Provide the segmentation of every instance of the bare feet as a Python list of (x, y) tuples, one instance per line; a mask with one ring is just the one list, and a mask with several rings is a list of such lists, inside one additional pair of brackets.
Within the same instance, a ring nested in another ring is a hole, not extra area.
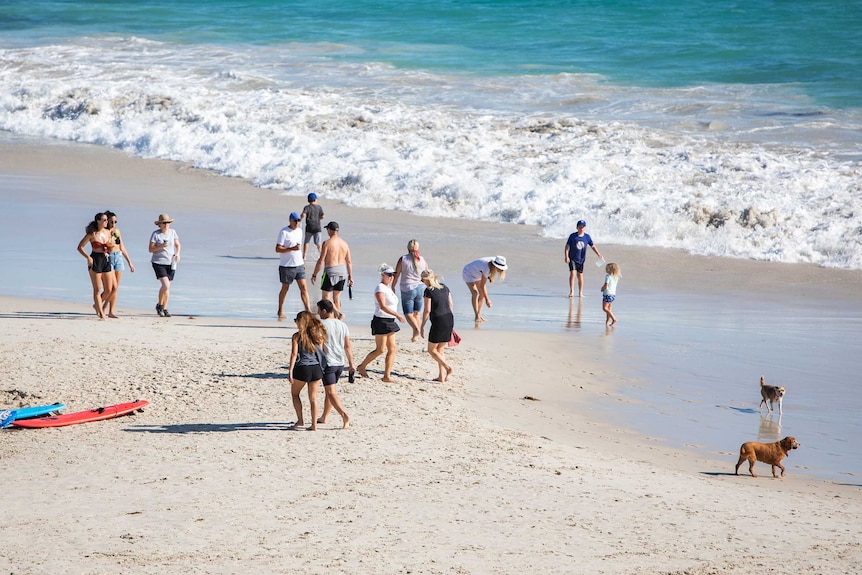
[(475, 322), (477, 323), (486, 321), (485, 318), (480, 315), (478, 316), (476, 316)]
[(392, 383), (395, 381), (388, 376), (384, 376), (382, 379), (383, 382), (388, 383)]
[(343, 416), (343, 424), (342, 429), (347, 429), (349, 426), (350, 417), (345, 413)]
[(286, 319), (286, 315), (282, 312), (284, 311), (279, 310), (277, 317), (279, 321), (283, 321)]
[(438, 376), (437, 378), (432, 379), (432, 381), (440, 382), (444, 382), (444, 379)]
[(94, 303), (93, 307), (97, 314), (100, 320), (104, 320), (105, 318), (104, 312), (98, 305)]
[(306, 428), (306, 431), (316, 431), (317, 429), (316, 424), (315, 424)]
[(318, 424), (325, 424), (326, 422), (326, 421), (323, 417), (319, 417), (317, 421)]
[(573, 292), (569, 292), (568, 297), (569, 298), (573, 298)]
[(356, 371), (358, 372), (360, 376), (364, 378), (368, 378), (367, 370), (363, 367), (359, 366)]
[(304, 422), (300, 421), (294, 424), (289, 426), (288, 429), (291, 430), (298, 430), (302, 427), (304, 426)]
[(443, 378), (443, 382), (448, 382), (449, 377), (452, 375), (453, 371), (454, 371), (452, 367), (447, 367), (446, 370), (446, 375), (444, 379)]
[(109, 312), (108, 317), (111, 318), (118, 319), (116, 318), (120, 317), (112, 313), (110, 313)]

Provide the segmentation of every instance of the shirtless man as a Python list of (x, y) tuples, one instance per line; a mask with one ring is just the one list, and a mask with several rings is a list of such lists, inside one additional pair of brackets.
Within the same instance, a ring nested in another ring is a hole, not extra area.
[(311, 278), (312, 284), (314, 284), (319, 271), (324, 265), (324, 277), (321, 289), (323, 299), (332, 301), (334, 308), (334, 316), (339, 319), (343, 317), (340, 301), (341, 293), (346, 285), (353, 286), (352, 271), (352, 263), (348, 244), (339, 235), (339, 226), (337, 222), (331, 220), (325, 227), (330, 238), (322, 243), (320, 255)]

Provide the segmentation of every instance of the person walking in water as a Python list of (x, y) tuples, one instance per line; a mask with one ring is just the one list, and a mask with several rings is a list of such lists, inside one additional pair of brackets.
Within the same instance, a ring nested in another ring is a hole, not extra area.
[(321, 245), (321, 223), (325, 215), (322, 207), (317, 203), (318, 195), (312, 192), (307, 195), (308, 204), (302, 210), (301, 217), (306, 219), (305, 228), (305, 232), (302, 251), (303, 260), (307, 259), (307, 251), (309, 242), (313, 241), (319, 252)]
[(569, 298), (574, 297), (574, 286), (576, 277), (578, 284), (578, 297), (583, 297), (583, 274), (587, 245), (591, 248), (600, 260), (603, 259), (590, 236), (585, 232), (586, 224), (584, 220), (577, 221), (577, 231), (570, 234), (564, 248), (564, 257), (570, 271), (569, 282)]
[(331, 221), (325, 226), (329, 237), (322, 245), (320, 254), (311, 277), (312, 284), (316, 284), (316, 278), (322, 266), (324, 271), (323, 282), (321, 287), (323, 299), (332, 301), (334, 309), (334, 317), (341, 319), (343, 315), (341, 311), (341, 294), (346, 286), (353, 286), (352, 271), (352, 263), (349, 245), (339, 236), (339, 223)]
[(424, 337), (424, 333), (420, 326), (421, 313), (423, 309), (425, 288), (420, 277), (422, 272), (429, 269), (428, 262), (419, 254), (419, 242), (415, 239), (411, 239), (407, 245), (407, 254), (400, 257), (396, 265), (393, 284), (400, 286), (402, 312), (412, 329), (412, 342), (417, 341), (420, 337)]
[(606, 315), (606, 326), (611, 326), (617, 323), (617, 319), (612, 310), (613, 303), (615, 300), (618, 282), (621, 275), (619, 266), (615, 263), (608, 263), (605, 267), (606, 274), (604, 283), (601, 288), (602, 294), (602, 308)]
[(289, 217), (289, 225), (280, 231), (274, 251), (280, 255), (279, 276), (281, 287), (278, 297), (278, 308), (277, 313), (278, 319), (282, 320), (286, 317), (284, 313), (284, 303), (291, 284), (296, 281), (300, 291), (300, 296), (306, 312), (310, 312), (309, 299), (305, 276), (305, 267), (302, 255), (303, 233), (300, 227), (301, 215), (293, 211)]
[(485, 321), (481, 314), (482, 306), (486, 304), (488, 308), (492, 308), (492, 303), (488, 295), (487, 284), (494, 282), (496, 278), (503, 280), (508, 267), (505, 256), (497, 256), (480, 258), (471, 262), (464, 267), (462, 273), (462, 279), (466, 284), (471, 293), (471, 301), (476, 323)]
[(148, 251), (152, 254), (151, 261), (156, 277), (160, 283), (156, 310), (159, 316), (166, 317), (172, 317), (167, 308), (170, 294), (170, 288), (175, 276), (176, 267), (180, 259), (181, 244), (177, 232), (169, 226), (175, 221), (166, 213), (162, 213), (154, 223), (159, 228), (151, 234)]

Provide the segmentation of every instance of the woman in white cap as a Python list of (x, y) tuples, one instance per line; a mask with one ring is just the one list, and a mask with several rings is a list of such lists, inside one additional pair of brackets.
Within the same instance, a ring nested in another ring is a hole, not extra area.
[(396, 351), (396, 343), (395, 334), (401, 329), (395, 321), (404, 322), (406, 318), (397, 312), (398, 299), (391, 287), (394, 282), (395, 270), (390, 265), (383, 263), (379, 268), (381, 281), (375, 289), (375, 311), (371, 324), (376, 346), (357, 367), (358, 373), (363, 377), (368, 378), (366, 369), (369, 364), (385, 352), (384, 376), (382, 381), (391, 383), (391, 372)]
[(501, 280), (505, 278), (505, 272), (508, 268), (505, 256), (498, 256), (485, 257), (472, 261), (463, 268), (462, 277), (471, 293), (471, 300), (476, 322), (486, 321), (481, 314), (483, 303), (490, 309), (492, 304), (487, 291), (487, 283), (493, 283), (498, 276)]
[(171, 315), (167, 309), (170, 287), (175, 275), (176, 265), (180, 259), (181, 246), (178, 235), (169, 225), (175, 221), (166, 213), (162, 213), (154, 223), (159, 228), (151, 234), (148, 251), (152, 254), (151, 262), (156, 276), (160, 283), (160, 287), (156, 309), (159, 316), (167, 317)]

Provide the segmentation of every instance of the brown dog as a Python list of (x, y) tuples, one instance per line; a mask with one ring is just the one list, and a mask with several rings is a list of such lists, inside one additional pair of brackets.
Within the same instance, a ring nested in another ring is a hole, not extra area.
[(754, 466), (756, 461), (764, 462), (771, 465), (773, 476), (777, 479), (776, 467), (781, 468), (781, 478), (785, 473), (785, 467), (780, 463), (783, 459), (792, 449), (797, 449), (800, 445), (793, 436), (788, 436), (783, 439), (773, 443), (747, 442), (743, 444), (740, 449), (740, 456), (735, 469), (735, 474), (738, 475), (739, 468), (745, 460), (749, 460), (749, 470), (752, 477), (757, 477), (754, 472)]
[(786, 392), (786, 388), (783, 386), (778, 386), (766, 385), (763, 377), (760, 378), (762, 400), (759, 406), (760, 411), (765, 403), (769, 412), (773, 411), (772, 404), (777, 402), (779, 406), (779, 414), (783, 414), (782, 399)]

